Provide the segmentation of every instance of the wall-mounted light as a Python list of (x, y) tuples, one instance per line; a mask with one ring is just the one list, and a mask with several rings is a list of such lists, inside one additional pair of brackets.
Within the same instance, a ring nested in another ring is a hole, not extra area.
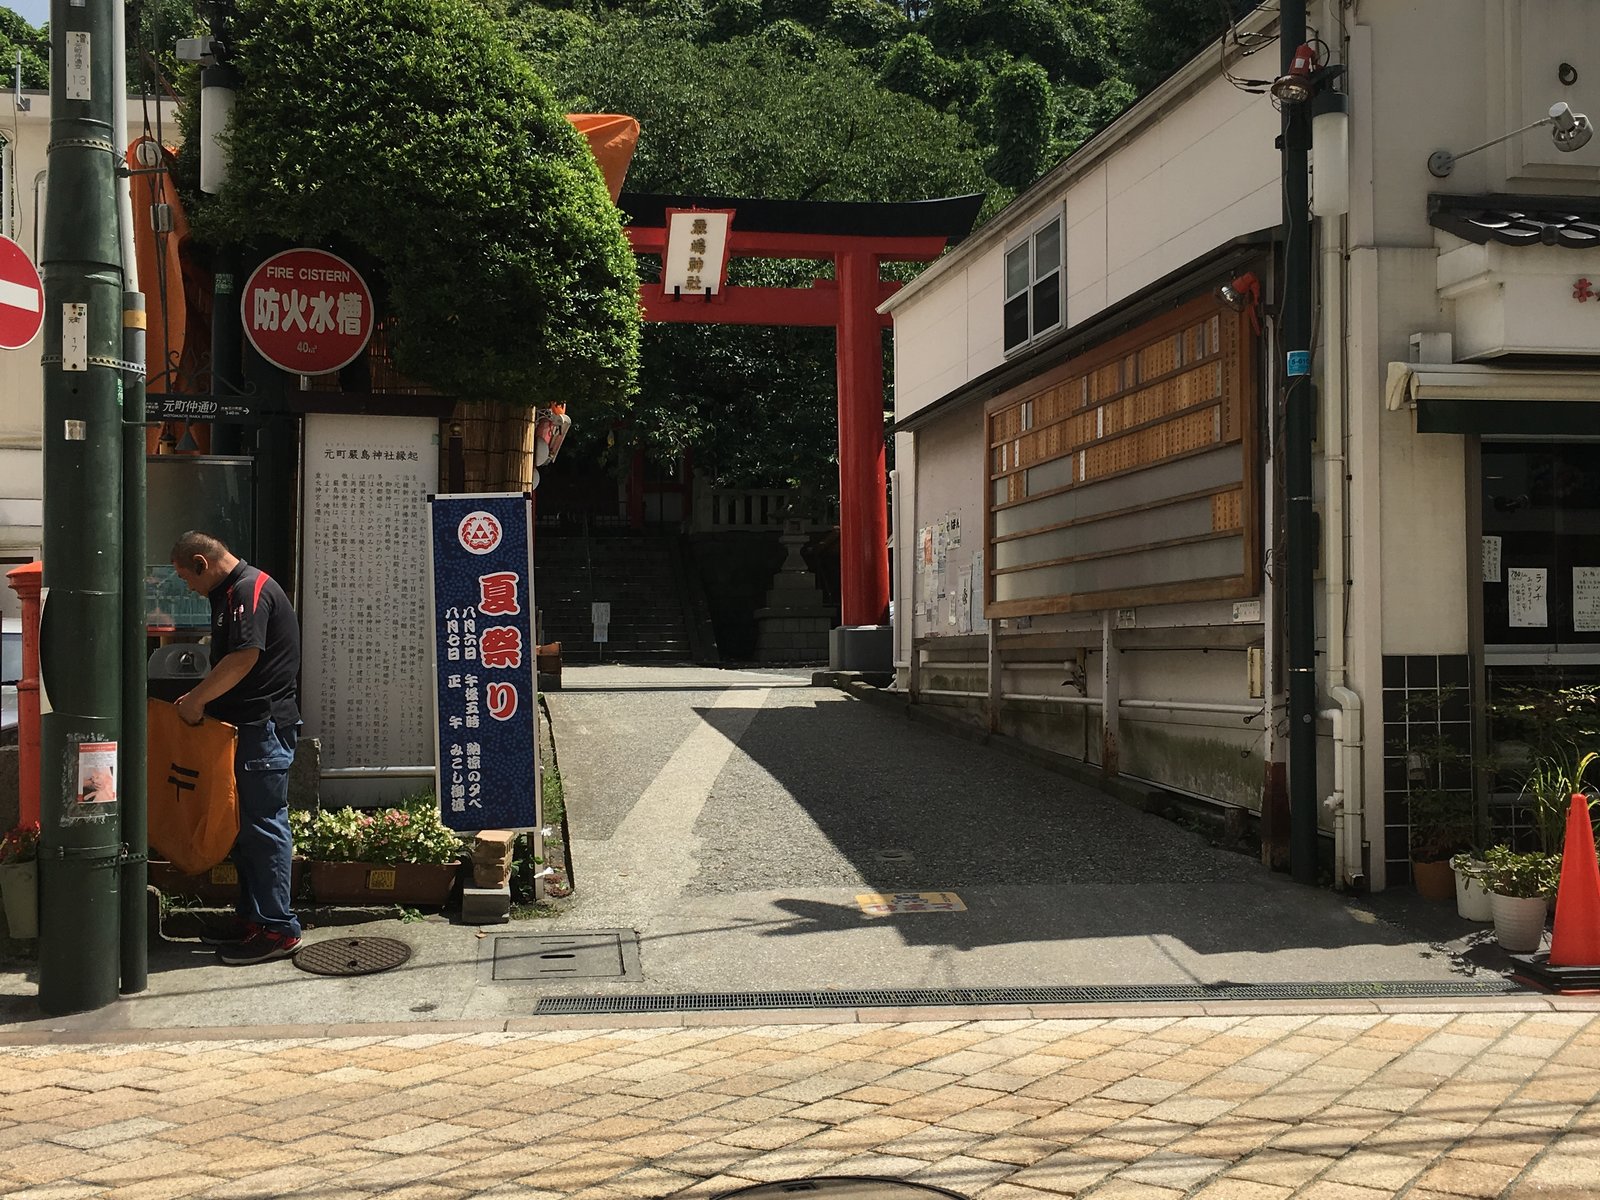
[(1548, 116), (1457, 154), (1446, 150), (1435, 151), (1427, 161), (1428, 170), (1436, 177), (1443, 178), (1450, 175), (1456, 163), (1461, 159), (1521, 134), (1543, 126), (1550, 126), (1552, 140), (1557, 150), (1564, 153), (1571, 153), (1585, 146), (1592, 137), (1593, 127), (1586, 115), (1574, 112), (1566, 102), (1558, 102), (1549, 109)]
[(1349, 109), (1346, 94), (1329, 88), (1318, 92), (1312, 103), (1312, 172), (1311, 211), (1317, 217), (1334, 217), (1348, 213), (1350, 205), (1349, 170)]
[(1214, 294), (1217, 300), (1235, 312), (1248, 312), (1254, 333), (1260, 334), (1260, 314), (1262, 291), (1260, 279), (1254, 272), (1247, 272), (1216, 288)]

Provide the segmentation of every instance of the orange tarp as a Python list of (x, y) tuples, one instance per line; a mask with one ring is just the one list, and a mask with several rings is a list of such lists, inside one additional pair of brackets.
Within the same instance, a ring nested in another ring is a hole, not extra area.
[(629, 164), (637, 146), (640, 130), (639, 122), (631, 116), (615, 114), (568, 114), (567, 119), (585, 136), (599, 165), (613, 202), (618, 199)]
[[(193, 372), (197, 356), (208, 351), (211, 281), (192, 259), (189, 222), (171, 175), (177, 153), (144, 136), (130, 144), (124, 159), (136, 173), (132, 177), (133, 224), (135, 255), (141, 290), (146, 298), (148, 391), (154, 394), (196, 389), (179, 387), (168, 372), (177, 366)], [(160, 203), (170, 206), (172, 229), (158, 234), (152, 226), (152, 208)], [(194, 431), (203, 451), (209, 445), (208, 426), (201, 422)], [(147, 452), (156, 452), (160, 428), (147, 428)]]

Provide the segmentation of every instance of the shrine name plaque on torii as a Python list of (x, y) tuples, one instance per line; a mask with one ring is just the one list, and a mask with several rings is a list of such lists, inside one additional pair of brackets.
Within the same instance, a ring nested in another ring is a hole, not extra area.
[[(982, 195), (899, 203), (758, 200), (623, 192), (617, 202), (630, 221), (625, 229), (636, 254), (662, 256), (665, 273), (684, 261), (684, 249), (668, 243), (693, 232), (701, 252), (693, 261), (704, 265), (675, 286), (645, 283), (640, 290), (645, 320), (659, 322), (833, 327), (836, 331), (840, 497), (841, 627), (830, 640), (830, 667), (836, 670), (891, 671), (892, 645), (886, 622), (890, 596), (887, 532), (882, 334), (892, 321), (876, 310), (901, 284), (880, 277), (883, 262), (929, 262), (970, 232), (982, 203)], [(726, 284), (725, 262), (737, 257), (832, 261), (835, 277), (804, 288), (743, 287)], [(708, 256), (702, 240), (709, 223), (713, 239)], [(698, 291), (682, 285), (691, 280), (703, 285)]]

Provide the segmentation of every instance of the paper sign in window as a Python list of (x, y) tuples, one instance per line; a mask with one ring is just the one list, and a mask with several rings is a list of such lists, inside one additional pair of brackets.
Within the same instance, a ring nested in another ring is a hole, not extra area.
[(1499, 536), (1482, 536), (1482, 583), (1497, 583), (1501, 582), (1502, 566), (1502, 551), (1503, 539)]
[(1575, 632), (1600, 632), (1600, 567), (1573, 567), (1573, 597), (1572, 612), (1573, 628)]
[(1509, 612), (1509, 626), (1513, 628), (1540, 628), (1548, 626), (1548, 572), (1546, 568), (1524, 568), (1512, 567), (1507, 569)]

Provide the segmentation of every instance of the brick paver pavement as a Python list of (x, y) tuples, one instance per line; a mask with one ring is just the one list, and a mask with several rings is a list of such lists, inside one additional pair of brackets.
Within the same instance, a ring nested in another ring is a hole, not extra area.
[(477, 1032), (420, 1026), (351, 1036), (263, 1037), (141, 1033), (121, 1043), (66, 1044), (12, 1035), (0, 1049), (0, 1194), (15, 1200), (331, 1197), (449, 1200), (475, 1196), (604, 1198), (707, 1197), (749, 1182), (819, 1174), (885, 1174), (934, 1183), (983, 1200), (1281, 1200), (1443, 1200), (1457, 1197), (1573, 1200), (1600, 1195), (1600, 1010), (1528, 999), (1413, 1012), (1293, 1007), (1224, 1010), (1208, 1016), (1147, 1015), (872, 1023), (871, 1013), (806, 1016), (811, 1023), (741, 1026), (698, 1017), (695, 1024)]

